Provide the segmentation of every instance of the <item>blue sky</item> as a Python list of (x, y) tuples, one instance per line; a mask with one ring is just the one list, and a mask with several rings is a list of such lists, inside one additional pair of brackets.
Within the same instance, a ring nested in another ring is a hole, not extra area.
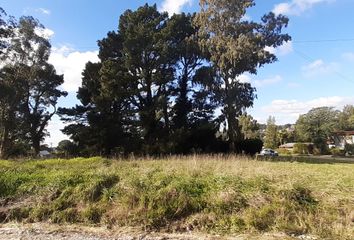
[[(290, 19), (289, 26), (286, 30), (292, 37), (292, 42), (285, 45), (278, 49), (269, 49), (277, 54), (279, 61), (273, 64), (266, 66), (259, 70), (257, 75), (243, 75), (242, 80), (251, 82), (257, 89), (258, 98), (249, 113), (260, 122), (264, 123), (269, 115), (275, 116), (277, 123), (282, 124), (295, 122), (299, 115), (305, 113), (313, 107), (332, 106), (340, 109), (346, 104), (354, 104), (354, 7), (354, 0), (256, 0), (256, 6), (247, 13), (247, 17), (257, 22), (263, 14), (270, 11), (287, 15)], [(81, 75), (84, 65), (87, 61), (97, 61), (97, 40), (102, 39), (108, 31), (117, 29), (119, 16), (127, 9), (134, 9), (146, 3), (156, 4), (160, 10), (166, 10), (171, 13), (177, 13), (181, 11), (198, 11), (198, 0), (171, 0), (149, 1), (132, 0), (128, 1), (118, 0), (107, 0), (103, 1), (91, 0), (0, 0), (0, 5), (11, 15), (18, 17), (22, 15), (31, 15), (39, 19), (46, 28), (46, 34), (50, 37), (53, 48), (50, 61), (56, 68), (58, 72), (64, 74), (65, 82), (62, 88), (69, 92), (69, 97), (60, 99), (58, 106), (70, 107), (77, 103), (76, 92), (81, 82)], [(58, 142), (66, 137), (60, 131), (63, 125), (56, 116), (48, 127), (51, 136), (47, 138), (46, 142), (55, 146)]]

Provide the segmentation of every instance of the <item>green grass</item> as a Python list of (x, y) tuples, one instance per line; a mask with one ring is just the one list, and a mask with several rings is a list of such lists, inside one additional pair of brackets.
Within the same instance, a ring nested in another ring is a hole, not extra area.
[(190, 229), (203, 232), (223, 234), (277, 232), (284, 232), (290, 235), (312, 234), (321, 238), (336, 239), (351, 239), (354, 232), (353, 220), (354, 200), (354, 164), (330, 164), (259, 161), (240, 157), (202, 156), (190, 157), (174, 157), (163, 160), (145, 159), (123, 160), (111, 160), (100, 158), (79, 158), (68, 160), (0, 161), (0, 205), (4, 209), (0, 216), (0, 221), (10, 221), (66, 223), (77, 223), (90, 225), (125, 226), (136, 226), (145, 229), (179, 231)]

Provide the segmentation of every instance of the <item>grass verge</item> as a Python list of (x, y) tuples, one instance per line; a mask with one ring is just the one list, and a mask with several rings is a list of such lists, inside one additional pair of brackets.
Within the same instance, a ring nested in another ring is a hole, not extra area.
[(163, 160), (144, 159), (126, 160), (111, 160), (100, 158), (79, 158), (67, 160), (0, 161), (0, 222), (15, 221), (31, 222), (76, 223), (87, 225), (126, 226), (141, 227), (145, 230), (154, 230), (183, 231), (190, 230), (221, 234), (283, 232), (289, 235), (311, 234), (326, 239), (351, 239), (354, 231), (353, 223), (354, 219), (354, 183), (353, 164), (320, 164), (293, 162), (277, 162), (257, 161), (241, 157), (201, 156), (173, 157)]

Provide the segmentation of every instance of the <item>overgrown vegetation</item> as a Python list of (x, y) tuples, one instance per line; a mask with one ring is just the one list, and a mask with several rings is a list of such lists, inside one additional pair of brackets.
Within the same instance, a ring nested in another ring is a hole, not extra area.
[(353, 165), (347, 164), (321, 164), (257, 161), (244, 158), (213, 156), (187, 157), (164, 159), (149, 159), (111, 160), (100, 158), (62, 160), (22, 161), (0, 161), (0, 221), (48, 222), (57, 223), (73, 223), (115, 226), (134, 226), (141, 227), (145, 230), (158, 230), (181, 231), (190, 230), (222, 234), (260, 232), (284, 232), (290, 235), (310, 234), (329, 239), (350, 239), (354, 229), (352, 216), (354, 207), (353, 201), (354, 177), (352, 173)]

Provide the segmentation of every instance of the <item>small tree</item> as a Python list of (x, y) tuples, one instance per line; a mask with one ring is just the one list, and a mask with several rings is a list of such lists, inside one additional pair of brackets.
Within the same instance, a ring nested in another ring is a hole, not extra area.
[(76, 156), (78, 153), (78, 148), (76, 144), (69, 140), (63, 140), (59, 142), (57, 147), (56, 150), (57, 154), (64, 157), (69, 157)]
[(266, 148), (270, 148), (274, 149), (278, 147), (278, 135), (277, 128), (275, 120), (275, 117), (270, 116), (267, 121), (267, 125), (266, 129), (264, 145)]
[(241, 132), (243, 136), (244, 139), (253, 139), (260, 138), (259, 127), (259, 125), (255, 119), (250, 115), (246, 114), (242, 114), (239, 118), (240, 128), (241, 126)]

